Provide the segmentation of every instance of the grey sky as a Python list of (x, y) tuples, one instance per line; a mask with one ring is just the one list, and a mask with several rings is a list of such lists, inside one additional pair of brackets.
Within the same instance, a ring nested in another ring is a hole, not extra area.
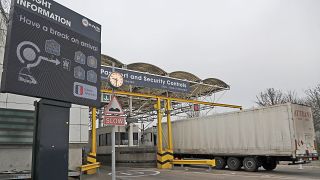
[(202, 78), (214, 77), (222, 80), (231, 85), (231, 89), (218, 102), (243, 105), (250, 108), (254, 105), (255, 95), (266, 88), (271, 87), (284, 90), (295, 90), (303, 96), (303, 91), (320, 83), (320, 0), (314, 0), (89, 0), (56, 0), (60, 3), (86, 16), (102, 25), (102, 53), (109, 55), (127, 64), (135, 62), (145, 62), (154, 64), (169, 72), (179, 70), (190, 71)]

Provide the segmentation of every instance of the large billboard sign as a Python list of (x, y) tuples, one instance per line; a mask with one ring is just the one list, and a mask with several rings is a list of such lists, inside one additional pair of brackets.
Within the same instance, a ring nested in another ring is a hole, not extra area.
[(51, 0), (13, 0), (10, 12), (10, 18), (4, 63), (4, 69), (2, 78), (1, 91), (5, 92), (69, 102), (76, 104), (91, 106), (100, 106), (100, 86), (101, 82), (100, 78), (101, 54), (101, 26), (87, 18)]
[[(155, 75), (124, 69), (119, 68), (115, 68), (115, 71), (121, 73), (124, 78), (124, 85), (130, 85), (138, 87), (146, 87), (159, 89), (166, 90), (172, 92), (176, 92), (189, 93), (190, 91), (190, 83), (187, 81), (185, 81), (173, 78)], [(103, 80), (107, 80), (109, 75), (112, 73), (112, 67), (108, 66), (102, 66), (101, 69), (101, 79)]]

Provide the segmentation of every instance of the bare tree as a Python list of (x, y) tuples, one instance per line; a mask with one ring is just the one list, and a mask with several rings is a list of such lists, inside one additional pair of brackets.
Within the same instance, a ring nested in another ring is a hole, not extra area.
[(256, 96), (257, 100), (256, 103), (260, 106), (272, 106), (272, 105), (288, 103), (289, 102), (297, 104), (305, 104), (305, 100), (302, 99), (298, 97), (295, 91), (289, 91), (286, 93), (285, 93), (280, 90), (276, 90), (273, 88), (269, 88), (264, 91), (265, 92), (260, 92), (260, 94)]
[(296, 92), (294, 91), (288, 91), (288, 92), (284, 94), (284, 100), (283, 98), (284, 103), (288, 103), (288, 102), (296, 104), (301, 104), (306, 105), (305, 99), (302, 99), (298, 97)]
[(285, 103), (285, 96), (283, 92), (279, 90), (275, 90), (274, 88), (269, 88), (264, 91), (265, 92), (260, 92), (260, 94), (256, 96), (257, 100), (256, 103), (260, 106), (269, 106), (278, 104), (282, 104)]
[(307, 105), (311, 106), (313, 114), (314, 124), (317, 138), (317, 142), (319, 149), (320, 147), (320, 84), (319, 84), (314, 88), (308, 89), (306, 92), (307, 96), (306, 101)]

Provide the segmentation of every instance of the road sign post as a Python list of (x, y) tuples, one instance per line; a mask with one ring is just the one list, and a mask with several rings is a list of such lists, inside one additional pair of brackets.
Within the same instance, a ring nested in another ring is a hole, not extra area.
[(115, 137), (116, 125), (112, 125), (112, 180), (116, 180), (116, 164), (115, 160), (116, 162), (115, 155)]
[(40, 101), (35, 103), (36, 109), (36, 121), (34, 131), (34, 141), (32, 151), (32, 180), (40, 180), (44, 179), (49, 180), (68, 180), (68, 162), (69, 140), (69, 117), (71, 104), (57, 101), (43, 99)]
[(119, 102), (116, 97), (116, 96), (113, 95), (111, 99), (111, 100), (107, 106), (105, 106), (104, 113), (104, 119), (103, 123), (106, 125), (111, 125), (112, 127), (112, 137), (111, 135), (112, 141), (112, 180), (116, 180), (116, 176), (115, 155), (115, 130), (116, 126), (124, 126), (126, 122), (126, 118), (122, 116), (119, 116), (124, 114), (124, 112)]

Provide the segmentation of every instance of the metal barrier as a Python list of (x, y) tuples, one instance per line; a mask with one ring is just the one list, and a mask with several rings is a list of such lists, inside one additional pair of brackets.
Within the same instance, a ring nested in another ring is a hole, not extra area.
[(199, 159), (201, 160), (172, 160), (171, 162), (174, 166), (175, 164), (178, 165), (208, 165), (210, 169), (216, 165), (215, 160)]

